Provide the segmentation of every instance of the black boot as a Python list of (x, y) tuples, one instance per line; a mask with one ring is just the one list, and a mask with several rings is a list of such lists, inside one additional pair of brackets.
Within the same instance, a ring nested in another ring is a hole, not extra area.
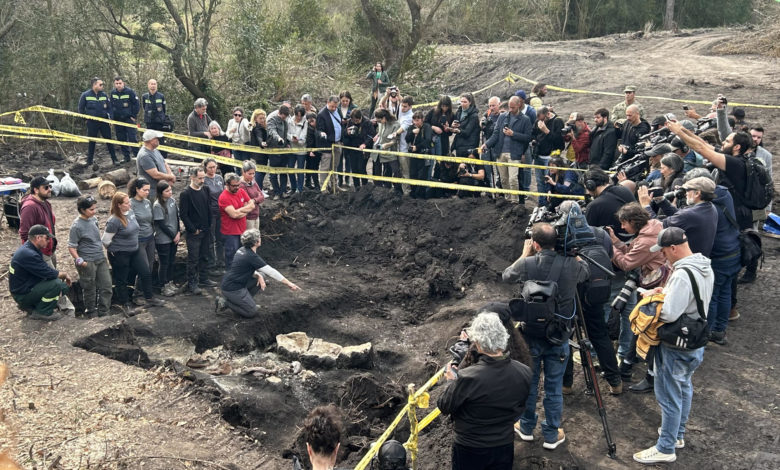
[(652, 376), (646, 375), (644, 379), (640, 382), (629, 387), (629, 390), (635, 393), (648, 393), (653, 391), (654, 387), (654, 380)]

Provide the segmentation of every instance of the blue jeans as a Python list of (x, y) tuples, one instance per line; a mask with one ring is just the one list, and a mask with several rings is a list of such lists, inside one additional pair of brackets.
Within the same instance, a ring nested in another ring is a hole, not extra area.
[[(548, 170), (544, 169), (539, 169), (535, 169), (537, 188), (537, 192), (546, 193), (550, 190), (545, 180), (545, 176), (548, 174)], [(551, 157), (549, 156), (536, 156), (533, 160), (533, 165), (540, 165), (547, 166)], [(538, 197), (538, 205), (542, 206), (547, 204), (547, 198), (543, 196)]]
[[(494, 176), (494, 169), (497, 168), (493, 165), (484, 165), (486, 181), (490, 187), (495, 187)], [(496, 157), (501, 154), (494, 153), (494, 151), (488, 148), (481, 156), (481, 160), (495, 162)], [(508, 190), (509, 186), (508, 184), (504, 188)], [(502, 186), (504, 183), (502, 181)]]
[(685, 428), (690, 412), (693, 392), (692, 375), (703, 359), (704, 347), (692, 351), (678, 350), (661, 343), (656, 349), (655, 358), (655, 375), (654, 388), (656, 399), (661, 409), (662, 416), (661, 433), (655, 447), (661, 452), (668, 454), (675, 454), (675, 440), (684, 438)]
[[(305, 175), (305, 173), (298, 173), (296, 174), (290, 174), (291, 183), (291, 187), (293, 190), (297, 190), (297, 192), (302, 192), (303, 190)], [(306, 161), (306, 154), (296, 154), (294, 159), (291, 157), (290, 161), (295, 165), (290, 168), (296, 167), (299, 169), (305, 169)]]
[(711, 264), (714, 274), (714, 284), (713, 293), (709, 307), (707, 320), (711, 330), (719, 332), (725, 331), (727, 326), (732, 302), (732, 282), (739, 272), (741, 268), (739, 252), (737, 252), (731, 257), (711, 260)]
[(556, 347), (543, 339), (532, 338), (525, 336), (534, 362), (532, 381), (526, 403), (525, 409), (520, 418), (520, 423), (523, 434), (531, 434), (536, 425), (538, 418), (536, 411), (536, 405), (540, 375), (544, 366), (544, 395), (543, 404), (545, 412), (545, 418), (541, 426), (545, 442), (556, 442), (561, 421), (563, 406), (562, 388), (563, 378), (569, 353), (569, 346), (568, 342)]
[[(630, 328), (629, 316), (637, 304), (637, 295), (634, 291), (629, 298), (624, 309), (620, 315), (620, 332), (618, 340), (618, 354), (621, 358), (626, 357), (631, 348), (631, 342), (634, 335)], [(611, 304), (615, 297), (619, 294), (625, 283), (625, 273), (621, 271), (616, 270), (615, 276), (612, 281), (612, 287), (609, 301), (605, 305), (605, 321), (608, 320), (611, 309)]]
[(230, 268), (233, 259), (236, 252), (240, 247), (240, 235), (227, 235), (223, 234), (224, 249), (226, 268), (226, 270)]

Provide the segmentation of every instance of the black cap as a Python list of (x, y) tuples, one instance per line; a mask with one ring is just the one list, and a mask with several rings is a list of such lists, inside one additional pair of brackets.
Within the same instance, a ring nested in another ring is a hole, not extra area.
[(668, 153), (672, 153), (673, 150), (670, 144), (665, 143), (661, 143), (655, 145), (652, 149), (646, 152), (646, 155), (650, 157), (664, 155)]
[(30, 188), (33, 189), (37, 188), (44, 185), (50, 185), (50, 182), (43, 176), (35, 176), (30, 182)]
[(732, 115), (737, 119), (741, 120), (745, 118), (745, 113), (744, 109), (740, 108), (734, 108), (732, 112)]
[(34, 236), (45, 235), (50, 238), (54, 238), (54, 237), (46, 226), (38, 224), (31, 227), (28, 232), (28, 238)]
[(651, 252), (658, 252), (664, 247), (682, 244), (687, 242), (688, 240), (683, 229), (676, 227), (668, 227), (659, 232), (657, 240), (657, 244), (652, 246), (650, 249)]

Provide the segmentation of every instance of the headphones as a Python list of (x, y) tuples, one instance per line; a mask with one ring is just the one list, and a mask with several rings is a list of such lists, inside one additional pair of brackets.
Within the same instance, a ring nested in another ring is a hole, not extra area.
[(609, 177), (604, 171), (599, 168), (595, 168), (588, 171), (585, 175), (585, 181), (584, 185), (587, 190), (592, 192), (596, 190), (599, 186), (609, 183)]
[(597, 187), (597, 184), (591, 179), (586, 179), (585, 184), (585, 188), (589, 191), (595, 191)]

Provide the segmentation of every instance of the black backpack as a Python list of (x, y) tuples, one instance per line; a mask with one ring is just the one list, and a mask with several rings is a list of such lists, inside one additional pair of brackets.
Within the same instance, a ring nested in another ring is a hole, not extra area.
[(526, 269), (529, 279), (524, 282), (520, 298), (510, 299), (509, 306), (513, 319), (521, 323), (520, 327), (524, 334), (535, 338), (544, 339), (555, 345), (559, 345), (568, 340), (571, 331), (570, 319), (564, 318), (558, 315), (558, 282), (550, 279), (558, 279), (563, 268), (564, 257), (556, 255), (546, 280), (532, 280), (540, 278), (535, 257), (526, 258)]
[(772, 202), (774, 195), (774, 189), (773, 182), (766, 167), (753, 153), (745, 156), (746, 179), (745, 184), (745, 190), (741, 197), (743, 205), (749, 209), (754, 210), (764, 209)]
[(611, 293), (611, 280), (613, 276), (600, 267), (595, 265), (593, 261), (608, 269), (612, 269), (611, 258), (602, 243), (597, 233), (597, 242), (580, 248), (579, 252), (588, 257), (585, 259), (588, 264), (590, 269), (590, 277), (583, 287), (583, 301), (590, 306), (600, 305), (605, 303), (609, 300)]

